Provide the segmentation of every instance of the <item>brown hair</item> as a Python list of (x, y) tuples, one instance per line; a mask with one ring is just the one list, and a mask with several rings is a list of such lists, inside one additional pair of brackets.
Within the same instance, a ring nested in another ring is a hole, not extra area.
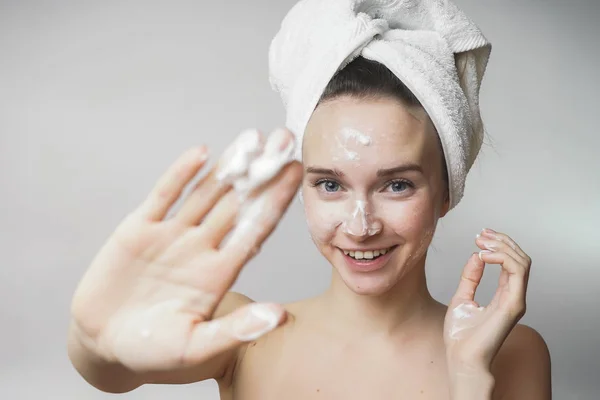
[[(422, 104), (405, 84), (399, 79), (386, 67), (382, 64), (359, 56), (349, 63), (332, 78), (325, 89), (320, 99), (318, 104), (346, 95), (363, 99), (385, 97), (391, 97), (410, 107), (416, 107), (423, 108)], [(446, 186), (446, 193), (448, 189), (448, 175), (446, 163), (443, 154), (442, 146), (438, 135), (436, 135), (442, 155), (443, 178)]]

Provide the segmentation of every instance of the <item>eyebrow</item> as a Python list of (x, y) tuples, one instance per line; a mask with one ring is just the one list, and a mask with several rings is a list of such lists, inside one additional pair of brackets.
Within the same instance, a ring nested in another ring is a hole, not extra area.
[(384, 177), (392, 175), (399, 173), (411, 171), (415, 171), (423, 174), (422, 168), (418, 164), (410, 163), (387, 169), (381, 169), (377, 171), (377, 177)]
[(344, 173), (337, 169), (330, 169), (311, 166), (310, 166), (306, 168), (306, 172), (308, 173), (326, 175), (341, 177), (344, 177)]
[[(423, 174), (423, 170), (419, 165), (412, 163), (406, 164), (387, 169), (380, 169), (376, 172), (377, 177), (385, 177), (396, 174), (409, 171), (415, 171)], [(334, 176), (340, 177), (344, 177), (344, 173), (337, 169), (333, 169), (323, 168), (312, 166), (306, 167), (306, 172), (310, 174), (318, 174)]]

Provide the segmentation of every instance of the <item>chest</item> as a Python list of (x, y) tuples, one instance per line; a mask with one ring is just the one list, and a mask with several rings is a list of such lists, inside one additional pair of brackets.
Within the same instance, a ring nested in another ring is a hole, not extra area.
[(295, 400), (326, 399), (330, 400), (387, 399), (431, 399), (444, 400), (448, 398), (448, 387), (444, 357), (436, 343), (421, 342), (400, 349), (367, 342), (342, 344), (304, 335), (301, 339), (284, 334), (279, 337), (270, 337), (249, 347), (237, 369), (234, 384), (234, 400), (274, 400), (284, 399)]

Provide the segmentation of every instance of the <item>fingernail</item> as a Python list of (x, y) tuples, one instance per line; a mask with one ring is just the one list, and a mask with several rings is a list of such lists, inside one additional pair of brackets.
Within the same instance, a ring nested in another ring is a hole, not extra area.
[(209, 152), (207, 148), (203, 146), (198, 149), (198, 157), (199, 161), (203, 162), (207, 160), (209, 156)]
[(481, 241), (484, 246), (486, 250), (493, 251), (497, 251), (498, 249), (498, 248), (493, 241), (491, 241), (489, 236), (483, 237)]
[(482, 231), (482, 235), (486, 236), (487, 237), (496, 239), (497, 237), (494, 231), (487, 229), (486, 229)]
[(489, 250), (483, 250), (481, 251), (480, 251), (478, 255), (481, 261), (483, 261), (482, 258), (482, 254), (488, 254), (493, 252)]
[(250, 341), (255, 340), (272, 330), (277, 326), (281, 315), (269, 305), (261, 304), (254, 304), (249, 307), (246, 316), (234, 325), (234, 336), (241, 341)]

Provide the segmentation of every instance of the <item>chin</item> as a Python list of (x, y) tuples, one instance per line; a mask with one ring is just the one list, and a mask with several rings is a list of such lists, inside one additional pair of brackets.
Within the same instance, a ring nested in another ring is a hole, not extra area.
[(348, 288), (353, 292), (359, 295), (368, 296), (372, 296), (374, 297), (383, 295), (389, 291), (394, 285), (394, 284), (387, 279), (377, 279), (372, 276), (366, 277), (346, 277), (342, 276), (342, 279)]
[(399, 271), (400, 265), (394, 252), (384, 259), (378, 262), (362, 263), (358, 263), (349, 258), (337, 249), (335, 254), (329, 260), (346, 286), (353, 292), (360, 295), (371, 296), (376, 296), (383, 295), (395, 286), (401, 277), (403, 271)]

